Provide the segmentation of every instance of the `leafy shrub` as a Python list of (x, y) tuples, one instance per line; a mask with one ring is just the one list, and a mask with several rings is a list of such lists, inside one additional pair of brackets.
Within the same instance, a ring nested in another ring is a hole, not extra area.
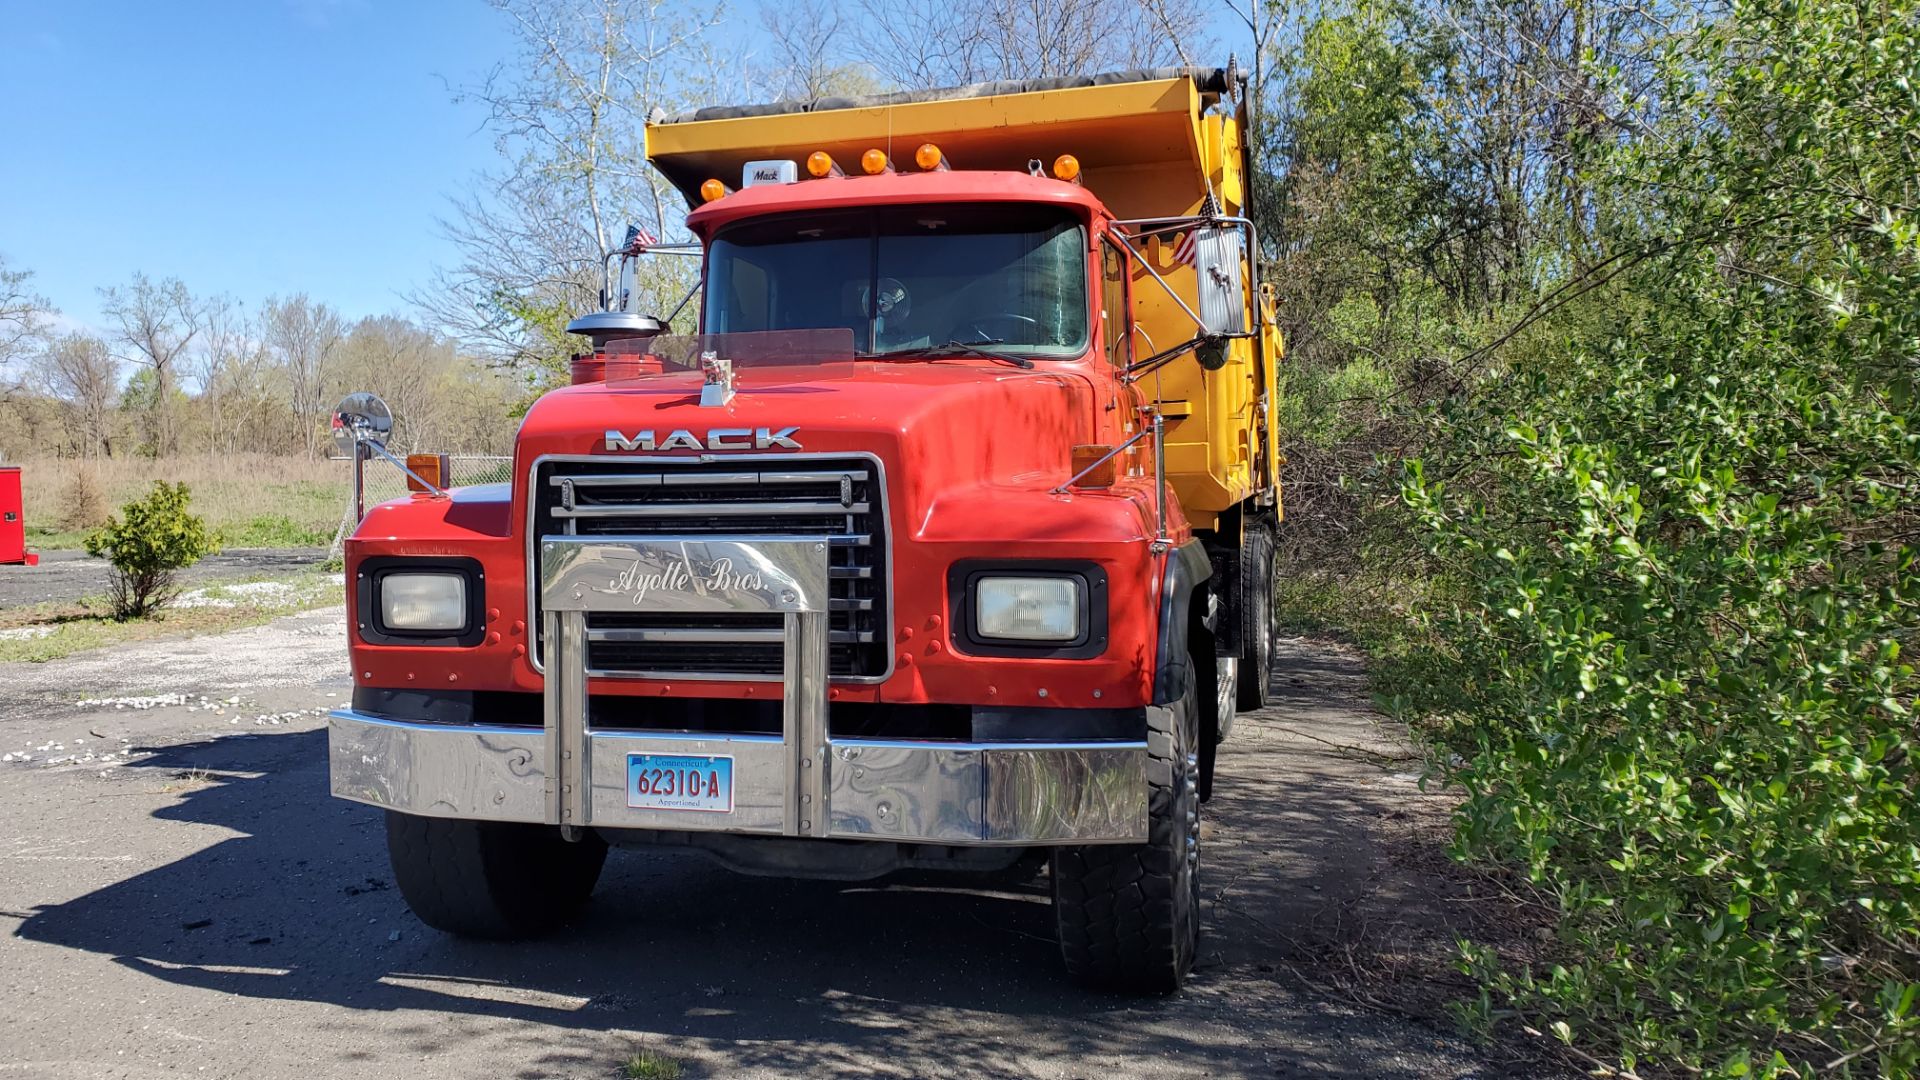
[(1647, 1063), (1715, 1076), (1920, 1076), (1920, 737), (1911, 651), (1920, 632), (1920, 176), (1920, 3), (1761, 0), (1742, 4), (1673, 63), (1659, 136), (1625, 148), (1602, 181), (1621, 211), (1630, 311), (1606, 336), (1573, 337), (1566, 353), (1521, 363), (1431, 417), (1425, 459), (1407, 462), (1403, 504), (1443, 572), (1426, 615), (1436, 646), (1396, 703), (1451, 746), (1466, 800), (1459, 818), (1459, 853), (1520, 866), (1561, 905), (1554, 960), (1518, 971), (1470, 949), (1469, 964), (1497, 999), (1569, 1042), (1611, 1049), (1628, 1069)]
[(191, 512), (188, 485), (157, 481), (147, 497), (122, 506), (120, 519), (109, 517), (105, 525), (86, 538), (86, 550), (92, 555), (108, 559), (113, 565), (109, 594), (116, 619), (145, 617), (161, 608), (177, 594), (176, 572), (219, 550), (219, 542), (208, 530), (203, 520)]

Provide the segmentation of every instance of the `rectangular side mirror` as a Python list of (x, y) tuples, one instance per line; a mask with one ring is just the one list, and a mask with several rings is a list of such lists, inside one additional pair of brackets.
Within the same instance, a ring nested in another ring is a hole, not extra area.
[(1243, 274), (1245, 239), (1243, 231), (1236, 225), (1199, 228), (1195, 230), (1195, 267), (1201, 324), (1208, 335), (1248, 333), (1248, 314)]

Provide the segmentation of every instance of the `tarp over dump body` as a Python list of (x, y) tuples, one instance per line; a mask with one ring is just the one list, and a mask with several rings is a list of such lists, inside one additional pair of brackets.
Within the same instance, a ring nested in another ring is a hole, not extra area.
[[(737, 187), (746, 161), (786, 159), (802, 163), (814, 151), (825, 150), (851, 172), (866, 149), (883, 148), (901, 171), (911, 171), (914, 150), (923, 142), (936, 143), (955, 169), (1024, 171), (1030, 159), (1050, 163), (1062, 153), (1079, 158), (1085, 183), (1120, 217), (1179, 216), (1197, 209), (1210, 181), (1232, 212), (1242, 204), (1237, 129), (1223, 146), (1221, 117), (1206, 115), (1229, 89), (1229, 73), (1222, 69), (1160, 68), (1090, 76), (985, 83), (953, 88), (750, 106), (714, 106), (669, 117), (647, 128), (647, 154), (654, 165), (696, 206), (700, 183), (711, 177)], [(1155, 175), (1122, 178), (1144, 167)]]

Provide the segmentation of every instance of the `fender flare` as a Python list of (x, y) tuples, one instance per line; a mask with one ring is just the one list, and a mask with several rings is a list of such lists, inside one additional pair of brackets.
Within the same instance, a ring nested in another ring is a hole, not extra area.
[(1161, 705), (1178, 701), (1195, 682), (1197, 676), (1193, 670), (1188, 647), (1193, 599), (1214, 571), (1201, 540), (1191, 539), (1172, 550), (1167, 556), (1163, 573), (1151, 704)]

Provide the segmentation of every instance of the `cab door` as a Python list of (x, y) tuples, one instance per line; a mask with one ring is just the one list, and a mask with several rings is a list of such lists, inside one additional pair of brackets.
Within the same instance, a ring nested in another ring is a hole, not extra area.
[[(1109, 378), (1102, 396), (1103, 418), (1095, 425), (1102, 441), (1116, 446), (1139, 431), (1141, 420), (1139, 409), (1145, 403), (1136, 386), (1124, 382), (1124, 375), (1137, 358), (1135, 339), (1139, 331), (1133, 319), (1130, 261), (1119, 243), (1104, 233), (1099, 242), (1101, 315), (1100, 322), (1101, 344)], [(1131, 453), (1126, 456), (1129, 471), (1143, 458)]]

